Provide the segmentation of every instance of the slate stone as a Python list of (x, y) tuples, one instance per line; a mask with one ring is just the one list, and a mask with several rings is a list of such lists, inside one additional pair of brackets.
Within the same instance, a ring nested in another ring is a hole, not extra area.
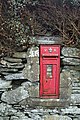
[(73, 89), (72, 94), (80, 94), (80, 90), (74, 90)]
[(14, 66), (9, 66), (6, 68), (13, 69), (19, 69), (17, 70), (22, 69), (24, 68), (24, 65), (18, 65)]
[(29, 97), (28, 91), (26, 91), (24, 86), (22, 86), (14, 90), (10, 91), (7, 92), (7, 91), (2, 94), (1, 99), (3, 101), (9, 104), (16, 104), (25, 99)]
[(5, 76), (5, 79), (8, 80), (17, 80), (24, 79), (23, 73), (17, 73), (13, 74), (9, 74)]
[(5, 68), (5, 66), (1, 64), (0, 63), (0, 68)]
[(8, 62), (8, 64), (7, 62), (8, 66), (19, 66), (24, 64), (21, 63), (12, 63)]
[(1, 65), (0, 63), (0, 68), (23, 68), (25, 66), (21, 63), (11, 63), (4, 60), (2, 60), (0, 61)]
[(2, 65), (6, 66), (4, 65), (7, 65), (7, 61), (6, 61), (2, 59), (0, 61), (0, 66)]
[(16, 111), (13, 107), (12, 109), (12, 106), (4, 103), (1, 103), (0, 106), (0, 116), (6, 116), (15, 114), (17, 111), (17, 109)]
[(24, 82), (20, 85), (24, 86), (27, 91), (28, 89), (28, 88), (32, 86), (33, 83), (29, 81), (25, 82)]
[(11, 116), (10, 120), (18, 120), (20, 119), (16, 116)]
[(19, 117), (15, 116), (11, 116), (11, 119), (9, 120), (33, 120), (31, 119), (26, 116)]
[[(18, 111), (18, 113), (17, 111), (14, 118), (18, 117), (18, 120), (27, 120), (28, 118), (29, 117), (25, 116), (24, 112), (22, 112)], [(13, 120), (14, 120), (14, 119), (10, 118)], [(15, 119), (15, 120), (16, 120), (17, 119)]]
[(0, 75), (3, 76), (9, 75), (9, 73), (7, 72), (0, 72)]
[(0, 120), (10, 120), (10, 118), (8, 117), (0, 117)]
[(72, 66), (67, 65), (62, 68), (69, 70), (73, 70), (80, 71), (80, 65), (74, 66), (76, 65)]
[(4, 57), (4, 60), (12, 63), (19, 63), (23, 61), (20, 59), (14, 58)]
[(20, 59), (24, 58), (27, 58), (27, 52), (15, 52), (13, 55), (14, 58), (22, 58)]
[(72, 87), (74, 87), (78, 88), (78, 86), (80, 90), (80, 83), (78, 82), (73, 82), (72, 85)]
[(71, 102), (73, 105), (80, 104), (80, 94), (78, 94), (74, 93), (76, 94), (71, 94)]
[(68, 108), (62, 109), (61, 110), (62, 113), (65, 114), (80, 114), (80, 108), (79, 108), (76, 106), (69, 106)]
[(45, 115), (44, 118), (44, 120), (73, 120), (71, 118), (67, 116), (55, 115)]
[(0, 89), (10, 88), (11, 86), (11, 81), (2, 80), (0, 77)]
[(18, 69), (12, 68), (14, 69), (10, 68), (12, 69), (6, 68), (1, 68), (0, 71), (0, 73), (9, 72), (9, 73), (13, 73), (18, 72)]
[(63, 60), (62, 58), (62, 63), (60, 64), (69, 65), (76, 65), (74, 66), (79, 65), (80, 65), (80, 59), (74, 58), (64, 58)]
[(63, 56), (70, 57), (76, 57), (80, 58), (80, 49), (68, 47), (63, 47), (61, 52)]

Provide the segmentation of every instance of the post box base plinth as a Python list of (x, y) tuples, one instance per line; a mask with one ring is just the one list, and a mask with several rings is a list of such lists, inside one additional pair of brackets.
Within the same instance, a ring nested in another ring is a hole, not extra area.
[(47, 96), (43, 95), (44, 96), (40, 96), (40, 98), (44, 98), (45, 99), (47, 98), (50, 99), (48, 98), (52, 99), (50, 98), (57, 99), (59, 98), (59, 96), (49, 96), (51, 95)]

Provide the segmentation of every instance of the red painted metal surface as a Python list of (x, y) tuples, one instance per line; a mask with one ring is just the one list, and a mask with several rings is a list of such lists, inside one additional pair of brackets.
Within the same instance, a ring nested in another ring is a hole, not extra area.
[(59, 87), (60, 71), (60, 46), (58, 45), (40, 45), (40, 97), (43, 98), (59, 98)]

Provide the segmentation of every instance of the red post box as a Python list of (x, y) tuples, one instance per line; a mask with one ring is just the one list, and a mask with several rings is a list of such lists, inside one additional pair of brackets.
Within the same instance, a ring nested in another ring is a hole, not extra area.
[(60, 46), (58, 45), (40, 45), (40, 97), (43, 98), (59, 98), (59, 87), (60, 71)]

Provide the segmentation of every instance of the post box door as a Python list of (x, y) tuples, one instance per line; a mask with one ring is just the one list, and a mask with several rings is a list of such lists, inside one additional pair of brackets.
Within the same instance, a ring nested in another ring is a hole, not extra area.
[(42, 70), (43, 74), (43, 79), (42, 77), (43, 82), (42, 80), (43, 86), (43, 95), (56, 95), (56, 77), (57, 75), (56, 76), (57, 71), (57, 67), (56, 69), (57, 65), (57, 64), (55, 63), (56, 59), (53, 64), (53, 60), (47, 60), (49, 61), (45, 60), (44, 59), (43, 66), (43, 72)]

